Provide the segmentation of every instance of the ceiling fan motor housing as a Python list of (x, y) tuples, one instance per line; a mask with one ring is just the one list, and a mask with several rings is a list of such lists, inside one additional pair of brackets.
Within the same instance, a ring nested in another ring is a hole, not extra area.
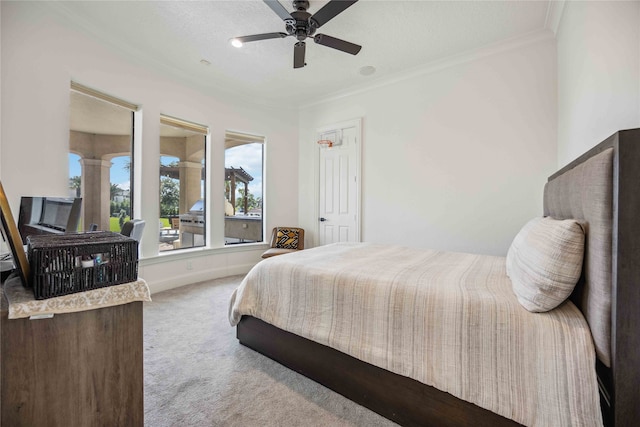
[(316, 28), (310, 25), (310, 20), (311, 14), (303, 10), (298, 10), (291, 12), (292, 20), (286, 23), (287, 31), (290, 35), (294, 36), (300, 41), (301, 41), (314, 34), (316, 29)]
[(292, 3), (295, 10), (302, 11), (306, 11), (309, 7), (309, 1), (307, 0), (293, 0)]

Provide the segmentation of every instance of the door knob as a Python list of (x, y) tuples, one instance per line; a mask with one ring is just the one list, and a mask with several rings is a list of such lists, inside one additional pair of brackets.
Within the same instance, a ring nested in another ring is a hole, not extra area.
[(320, 221), (322, 222), (327, 221), (327, 219), (323, 217), (319, 218), (319, 222)]

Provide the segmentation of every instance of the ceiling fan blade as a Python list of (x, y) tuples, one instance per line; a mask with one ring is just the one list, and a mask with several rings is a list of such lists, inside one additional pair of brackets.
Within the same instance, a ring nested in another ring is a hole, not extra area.
[(298, 41), (294, 46), (294, 69), (297, 68), (301, 68), (305, 66), (305, 57), (306, 43), (304, 42)]
[(288, 36), (288, 34), (281, 32), (276, 32), (272, 33), (267, 33), (237, 37), (233, 38), (243, 43), (256, 41), (270, 39), (279, 38), (283, 38)]
[(314, 37), (314, 41), (319, 44), (339, 50), (350, 54), (355, 55), (363, 48), (359, 45), (352, 43), (330, 36), (323, 34), (318, 34)]
[(293, 19), (289, 12), (286, 10), (278, 0), (262, 0), (283, 20), (289, 20)]
[(359, 0), (331, 0), (317, 12), (309, 18), (312, 26), (318, 28), (325, 24), (339, 14), (358, 1)]

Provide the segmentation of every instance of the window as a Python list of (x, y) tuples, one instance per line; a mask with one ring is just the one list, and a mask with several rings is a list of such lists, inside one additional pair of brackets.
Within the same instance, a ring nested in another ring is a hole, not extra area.
[(263, 161), (264, 137), (227, 131), (225, 137), (225, 245), (245, 243), (262, 242), (264, 238), (263, 234)]
[(161, 115), (160, 134), (160, 221), (159, 251), (165, 251), (204, 246), (206, 245), (206, 205), (205, 201), (206, 187), (206, 138), (208, 127), (167, 116)]
[(82, 212), (79, 230), (89, 229), (93, 223), (100, 230), (120, 231), (123, 223), (133, 216), (131, 198), (132, 181), (133, 125), (133, 113), (138, 109), (135, 105), (71, 81), (70, 104), (69, 176), (69, 191), (71, 197), (82, 197)]

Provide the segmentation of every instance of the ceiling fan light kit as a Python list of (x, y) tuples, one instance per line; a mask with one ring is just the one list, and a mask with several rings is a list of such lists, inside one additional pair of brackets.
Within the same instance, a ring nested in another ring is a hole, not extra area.
[(243, 43), (292, 36), (298, 40), (294, 46), (294, 55), (293, 68), (301, 68), (305, 66), (306, 38), (311, 37), (318, 44), (355, 55), (361, 50), (362, 46), (324, 34), (315, 34), (316, 30), (359, 0), (331, 0), (313, 15), (307, 12), (309, 1), (305, 0), (294, 0), (292, 3), (295, 10), (290, 13), (282, 6), (278, 0), (262, 0), (285, 22), (286, 32), (277, 32), (260, 34), (238, 37), (231, 39), (232, 46), (241, 47)]

